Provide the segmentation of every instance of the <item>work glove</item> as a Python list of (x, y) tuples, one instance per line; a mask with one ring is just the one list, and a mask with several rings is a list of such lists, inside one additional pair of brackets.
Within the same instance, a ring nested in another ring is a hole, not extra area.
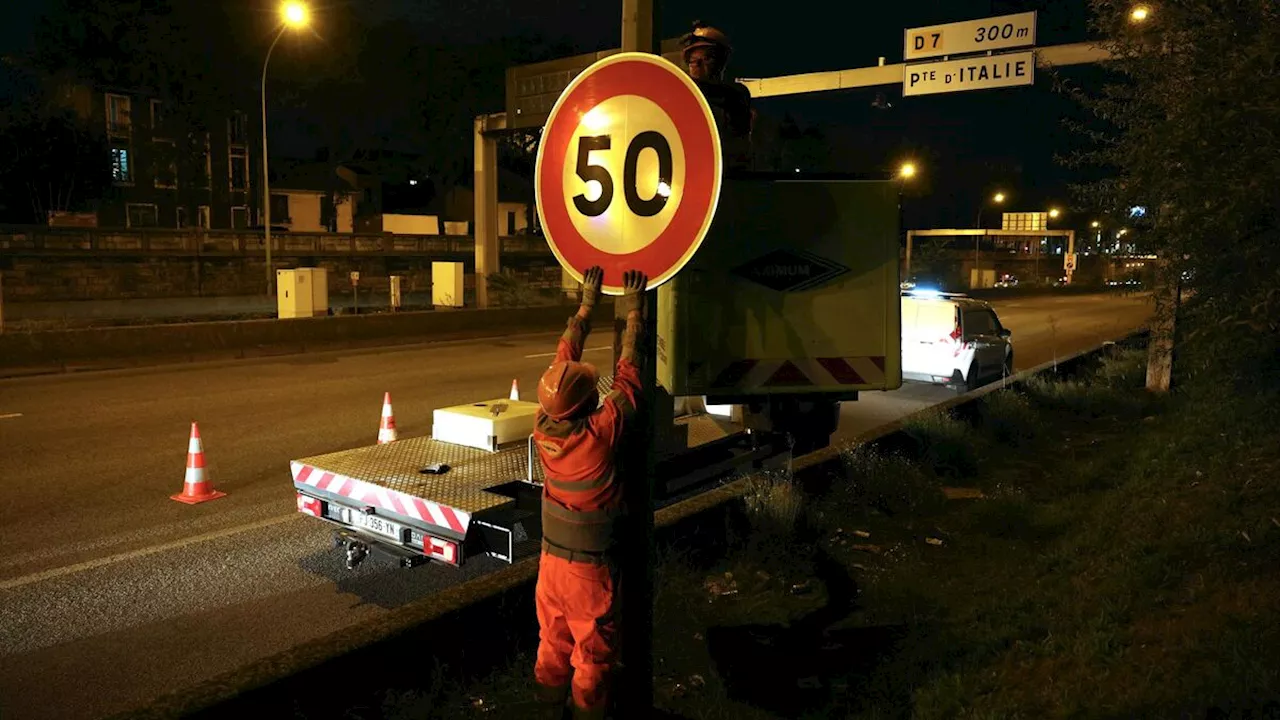
[(581, 305), (588, 311), (592, 310), (599, 300), (601, 293), (601, 288), (603, 277), (603, 269), (596, 266), (587, 269), (584, 275), (582, 283), (582, 294)]
[(618, 310), (623, 317), (633, 311), (644, 312), (644, 295), (648, 279), (643, 273), (637, 270), (624, 271), (623, 280), (624, 293), (617, 302)]

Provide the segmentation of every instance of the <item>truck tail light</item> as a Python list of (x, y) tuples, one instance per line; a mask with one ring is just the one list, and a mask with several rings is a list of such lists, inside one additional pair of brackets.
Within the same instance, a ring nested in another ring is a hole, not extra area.
[(297, 507), (298, 511), (321, 519), (324, 515), (323, 510), (323, 501), (318, 498), (308, 496), (298, 492), (297, 497)]
[(450, 541), (428, 536), (425, 540), (424, 547), (424, 554), (431, 558), (439, 560), (452, 565), (458, 565), (458, 547), (456, 543)]

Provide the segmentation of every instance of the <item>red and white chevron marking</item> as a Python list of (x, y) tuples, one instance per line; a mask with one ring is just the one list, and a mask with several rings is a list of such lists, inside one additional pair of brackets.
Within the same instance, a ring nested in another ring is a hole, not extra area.
[(466, 533), (470, 520), (470, 514), (456, 509), (331, 472), (319, 470), (311, 466), (294, 461), (291, 468), (295, 484), (309, 486), (345, 497), (357, 502), (378, 507), (395, 512), (406, 517), (433, 524), (462, 534)]
[[(713, 378), (705, 385), (709, 389), (738, 389), (743, 390), (759, 388), (815, 386), (819, 387), (877, 385), (885, 381), (885, 358), (880, 356), (789, 359), (738, 359), (707, 368), (706, 377)], [(691, 363), (689, 370), (691, 375), (702, 369), (701, 364)]]

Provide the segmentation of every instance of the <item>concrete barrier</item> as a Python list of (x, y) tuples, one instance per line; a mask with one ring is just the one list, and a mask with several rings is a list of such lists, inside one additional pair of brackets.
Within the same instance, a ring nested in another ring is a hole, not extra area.
[[(191, 687), (155, 699), (146, 707), (114, 718), (216, 718), (291, 709), (272, 707), (272, 699), (309, 697), (322, 688), (336, 688), (385, 682), (384, 688), (405, 687), (407, 673), (425, 683), (419, 667), (401, 659), (421, 655), (427, 647), (437, 661), (456, 661), (465, 655), (474, 664), (479, 656), (509, 653), (503, 645), (516, 636), (537, 631), (533, 621), (532, 586), (537, 577), (538, 559), (535, 555), (470, 581), (442, 589), (355, 627), (339, 630)], [(850, 441), (795, 459), (791, 468), (798, 477), (812, 477), (839, 471), (842, 449), (854, 445), (872, 446), (888, 452), (910, 448), (916, 441), (903, 429), (915, 418), (938, 412), (964, 413), (985, 396), (1019, 384), (1047, 371), (1070, 376), (1105, 352), (1110, 343), (1026, 370), (864, 433)], [(693, 529), (713, 532), (725, 526), (715, 521), (715, 513), (726, 513), (732, 502), (751, 491), (750, 477), (734, 480), (657, 510), (653, 521), (659, 542)], [(1119, 343), (1142, 341), (1148, 334), (1144, 329), (1122, 338)], [(361, 668), (356, 682), (352, 668)]]
[[(94, 328), (0, 335), (0, 376), (103, 369), (165, 363), (245, 358), (355, 347), (366, 347), (497, 336), (526, 332), (552, 332), (562, 327), (574, 308), (570, 304), (509, 309), (433, 311), (291, 319), (276, 319)], [(603, 317), (612, 317), (612, 302), (605, 300), (597, 311)]]
[(1030, 297), (1057, 296), (1071, 296), (1090, 295), (1110, 293), (1118, 295), (1122, 294), (1119, 288), (1096, 285), (1088, 286), (1072, 286), (1059, 288), (1030, 286), (1006, 288), (991, 288), (963, 290), (957, 291), (972, 297), (990, 301), (994, 300)]

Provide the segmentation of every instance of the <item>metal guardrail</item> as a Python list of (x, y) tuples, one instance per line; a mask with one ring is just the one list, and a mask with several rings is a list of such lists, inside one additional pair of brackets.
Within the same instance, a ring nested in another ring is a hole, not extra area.
[[(255, 691), (319, 667), (339, 657), (362, 650), (437, 621), (461, 622), (457, 614), (483, 602), (490, 602), (533, 582), (537, 577), (538, 557), (529, 557), (481, 577), (443, 589), (365, 624), (331, 633), (192, 687), (154, 700), (147, 708), (116, 717), (145, 718), (181, 717), (229, 702), (246, 692)], [(1000, 390), (1012, 387), (1048, 370), (1069, 369), (1115, 345), (1133, 341), (1148, 334), (1142, 329), (1122, 338), (1042, 364), (857, 435), (853, 439), (793, 460), (791, 469), (793, 473), (808, 472), (840, 460), (842, 448), (881, 442), (898, 435), (913, 419), (935, 413), (953, 411)], [(655, 511), (654, 529), (668, 528), (743, 496), (751, 490), (751, 476), (723, 484)]]
[[(93, 229), (0, 228), (0, 251), (12, 254), (69, 255), (93, 254), (98, 255), (219, 256), (246, 256), (263, 254), (266, 248), (261, 232), (213, 230)], [(309, 255), (473, 255), (475, 248), (474, 237), (468, 236), (338, 233), (286, 233), (272, 234), (272, 253)], [(539, 236), (519, 235), (499, 238), (500, 252), (510, 254), (552, 254), (545, 239)]]

